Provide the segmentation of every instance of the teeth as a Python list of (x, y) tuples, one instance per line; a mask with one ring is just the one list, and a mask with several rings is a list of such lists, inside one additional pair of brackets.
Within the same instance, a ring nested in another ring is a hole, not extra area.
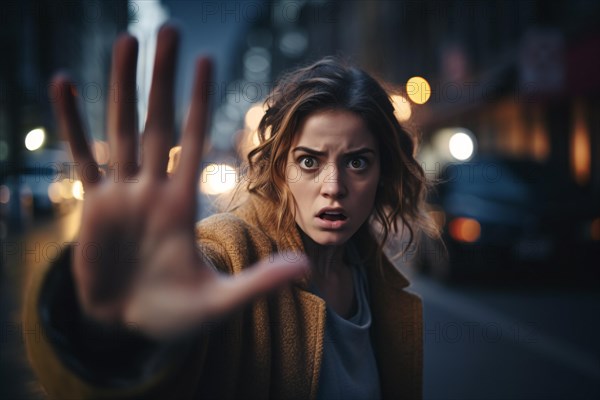
[(326, 212), (328, 211), (324, 212), (324, 214), (335, 215), (341, 215), (341, 213), (339, 212)]

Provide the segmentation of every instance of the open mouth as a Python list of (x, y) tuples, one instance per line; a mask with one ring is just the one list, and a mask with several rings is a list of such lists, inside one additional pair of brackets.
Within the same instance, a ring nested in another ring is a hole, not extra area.
[(347, 219), (347, 217), (343, 214), (339, 212), (324, 212), (319, 215), (321, 219), (329, 221), (343, 221)]

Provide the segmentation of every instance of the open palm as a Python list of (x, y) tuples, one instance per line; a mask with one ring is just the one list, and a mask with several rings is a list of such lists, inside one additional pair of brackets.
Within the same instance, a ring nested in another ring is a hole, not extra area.
[[(233, 277), (223, 275), (202, 261), (195, 242), (196, 190), (198, 171), (206, 129), (208, 94), (207, 89), (211, 74), (211, 62), (203, 57), (197, 61), (190, 108), (181, 139), (182, 152), (178, 168), (170, 178), (166, 173), (168, 153), (174, 132), (174, 111), (173, 92), (179, 35), (175, 27), (165, 26), (159, 31), (147, 119), (140, 147), (137, 142), (135, 91), (136, 87), (137, 40), (129, 35), (121, 35), (114, 44), (111, 88), (116, 89), (108, 104), (107, 134), (111, 152), (108, 173), (102, 176), (88, 146), (80, 116), (77, 111), (75, 93), (72, 84), (65, 75), (56, 76), (53, 83), (62, 91), (55, 108), (63, 131), (68, 140), (85, 190), (85, 198), (78, 244), (73, 247), (72, 271), (80, 304), (86, 316), (107, 324), (133, 324), (145, 334), (155, 337), (168, 337), (190, 330), (207, 320), (221, 316), (260, 293), (270, 290), (302, 273), (308, 264), (304, 260), (292, 263), (281, 258), (254, 266)], [(142, 154), (138, 158), (138, 146)]]

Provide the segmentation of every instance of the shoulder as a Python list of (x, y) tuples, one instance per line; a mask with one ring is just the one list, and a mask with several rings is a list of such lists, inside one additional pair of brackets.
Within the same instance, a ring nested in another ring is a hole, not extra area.
[(204, 219), (196, 224), (195, 233), (199, 251), (206, 257), (219, 269), (231, 273), (235, 273), (267, 256), (275, 251), (275, 245), (273, 240), (261, 227), (238, 215), (229, 212), (216, 214)]
[(197, 223), (195, 228), (197, 240), (213, 240), (224, 244), (235, 243), (244, 240), (250, 239), (255, 240), (261, 238), (267, 238), (267, 234), (259, 227), (244, 219), (232, 213), (219, 213), (206, 218)]
[(230, 236), (234, 237), (242, 234), (246, 231), (252, 229), (251, 225), (233, 213), (226, 212), (215, 214), (196, 223), (196, 233), (208, 236), (215, 236), (222, 238), (225, 236)]

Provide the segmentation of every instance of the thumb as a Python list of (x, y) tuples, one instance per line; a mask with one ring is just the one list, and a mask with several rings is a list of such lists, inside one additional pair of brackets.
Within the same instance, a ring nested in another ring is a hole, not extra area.
[(250, 301), (258, 295), (265, 293), (307, 273), (310, 267), (307, 257), (300, 253), (287, 253), (273, 254), (234, 276), (226, 275), (216, 276), (195, 289), (174, 285), (142, 291), (142, 295), (138, 297), (126, 307), (125, 321), (139, 327), (148, 335), (157, 339), (164, 339), (181, 334), (204, 322), (219, 319), (236, 308)]
[(256, 296), (265, 293), (293, 280), (307, 274), (310, 268), (310, 263), (307, 257), (303, 253), (290, 252), (274, 254), (260, 261), (242, 272), (231, 277), (226, 278), (228, 289), (222, 305), (226, 309), (230, 309), (238, 305), (249, 301)]

